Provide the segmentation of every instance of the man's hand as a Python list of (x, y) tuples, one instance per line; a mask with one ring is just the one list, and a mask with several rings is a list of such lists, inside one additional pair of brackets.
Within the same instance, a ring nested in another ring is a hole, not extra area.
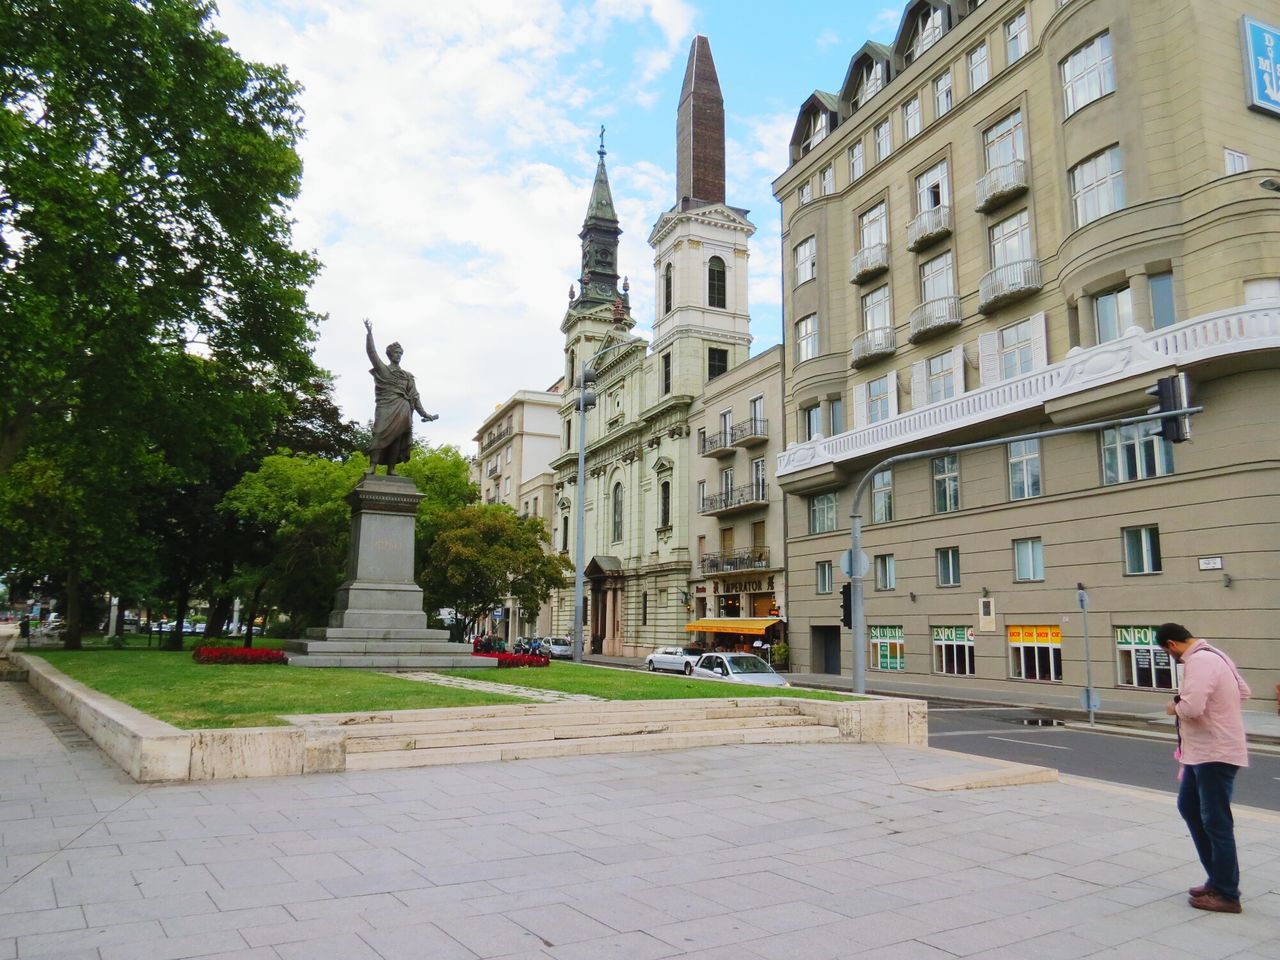
[(438, 415), (425, 414), (422, 418), (422, 422), (425, 423), (431, 422), (439, 419)]
[(1169, 701), (1166, 706), (1166, 714), (1173, 716), (1177, 716), (1176, 703), (1173, 701)]
[(363, 321), (365, 329), (370, 333), (372, 333), (372, 324), (370, 319), (366, 318)]

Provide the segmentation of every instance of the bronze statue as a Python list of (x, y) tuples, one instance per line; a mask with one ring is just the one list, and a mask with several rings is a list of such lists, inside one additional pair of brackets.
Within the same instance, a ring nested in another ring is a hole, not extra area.
[(437, 420), (438, 416), (427, 413), (422, 407), (413, 376), (398, 365), (404, 353), (398, 341), (388, 345), (385, 352), (390, 363), (385, 363), (378, 357), (373, 338), (371, 321), (366, 318), (366, 352), (373, 366), (369, 373), (374, 377), (376, 410), (369, 455), (370, 461), (369, 473), (375, 473), (378, 464), (386, 464), (388, 476), (393, 474), (395, 464), (409, 461), (412, 442), (412, 414), (416, 410), (424, 423)]

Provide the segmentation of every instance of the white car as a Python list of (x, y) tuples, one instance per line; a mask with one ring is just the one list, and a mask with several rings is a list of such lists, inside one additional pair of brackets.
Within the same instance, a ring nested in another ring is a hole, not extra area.
[(548, 637), (543, 639), (544, 645), (548, 648), (550, 657), (556, 659), (572, 659), (573, 653), (573, 643), (571, 639), (566, 637)]
[(645, 662), (649, 671), (663, 671), (682, 672), (687, 675), (691, 675), (694, 666), (700, 657), (705, 653), (703, 649), (679, 646), (667, 646), (656, 650), (646, 657)]
[(703, 655), (692, 668), (692, 676), (700, 678), (721, 680), (752, 685), (775, 687), (788, 687), (789, 683), (768, 664), (755, 655), (736, 653), (714, 653)]

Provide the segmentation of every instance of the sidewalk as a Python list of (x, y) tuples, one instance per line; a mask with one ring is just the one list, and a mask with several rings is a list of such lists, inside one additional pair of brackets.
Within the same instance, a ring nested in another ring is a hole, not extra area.
[(258, 780), (139, 786), (86, 744), (23, 683), (0, 686), (0, 957), (72, 960), (333, 960), (844, 960), (1025, 960), (1030, 957), (1102, 960), (1250, 960), (1273, 956), (1280, 919), (1280, 816), (1244, 809), (1236, 811), (1246, 899), (1241, 917), (1202, 913), (1187, 906), (1185, 888), (1203, 879), (1170, 797), (1082, 781), (942, 793), (911, 784), (972, 770), (978, 759), (924, 748), (837, 744), (736, 747)]
[[(882, 695), (1032, 709), (1047, 709), (1081, 718), (1088, 716), (1077, 693), (1055, 693), (1044, 687), (1008, 689), (961, 689), (923, 682), (896, 679), (869, 673), (867, 679), (867, 692)], [(1110, 699), (1106, 690), (1100, 692), (1103, 707), (1095, 714), (1100, 722), (1145, 725), (1173, 736), (1173, 720), (1164, 713), (1163, 704), (1149, 706)], [(1244, 714), (1246, 734), (1251, 743), (1280, 744), (1280, 715), (1273, 711), (1248, 710)], [(853, 691), (850, 675), (789, 673), (785, 677), (795, 686), (808, 688)], [(587, 655), (584, 661), (612, 666), (644, 669), (644, 659)]]

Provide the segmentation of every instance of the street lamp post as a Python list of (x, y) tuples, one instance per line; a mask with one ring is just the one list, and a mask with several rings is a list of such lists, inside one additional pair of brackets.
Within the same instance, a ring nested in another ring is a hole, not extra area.
[(581, 664), (583, 657), (585, 546), (584, 516), (585, 512), (585, 412), (596, 405), (596, 395), (587, 389), (597, 380), (594, 365), (603, 355), (619, 348), (632, 345), (635, 341), (625, 340), (602, 348), (583, 364), (578, 380), (578, 395), (576, 404), (578, 415), (577, 489), (575, 510), (576, 518), (575, 553), (574, 629), (573, 640), (573, 662)]

